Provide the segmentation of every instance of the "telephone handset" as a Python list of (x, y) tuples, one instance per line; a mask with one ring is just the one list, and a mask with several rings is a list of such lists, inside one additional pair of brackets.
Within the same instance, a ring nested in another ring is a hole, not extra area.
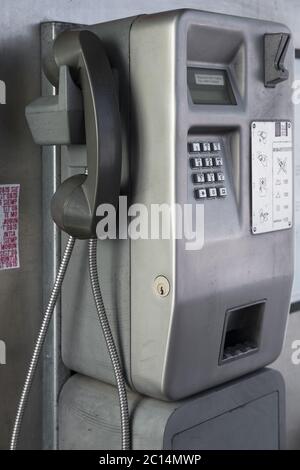
[[(115, 87), (115, 80), (104, 48), (99, 38), (90, 31), (66, 31), (60, 34), (54, 44), (54, 59), (59, 69), (67, 67), (69, 74), (59, 74), (59, 95), (68, 93), (67, 87), (74, 88), (74, 82), (82, 91), (88, 173), (74, 175), (62, 182), (52, 199), (51, 210), (53, 219), (62, 230), (76, 238), (85, 239), (95, 237), (97, 220), (96, 213), (97, 207), (102, 203), (109, 203), (116, 206), (118, 201), (121, 173), (121, 129), (117, 95)], [(46, 129), (40, 122), (41, 113), (47, 114), (47, 119), (52, 122), (64, 116), (66, 130), (75, 124), (68, 115), (67, 106), (72, 106), (66, 97), (41, 97), (26, 108), (27, 119), (36, 141), (42, 144), (67, 144), (78, 143), (76, 132), (70, 130), (65, 137), (61, 135), (56, 138), (55, 133), (45, 135)], [(78, 120), (78, 113), (74, 120)]]
[[(40, 97), (26, 108), (26, 115), (34, 140), (41, 145), (70, 144), (81, 143), (84, 139), (82, 129), (82, 100), (83, 107), (88, 173), (72, 176), (64, 181), (53, 196), (51, 207), (52, 216), (57, 225), (70, 236), (67, 243), (43, 319), (19, 402), (11, 439), (10, 450), (16, 450), (24, 413), (40, 355), (48, 328), (71, 256), (76, 238), (89, 239), (89, 254), (88, 259), (91, 285), (99, 321), (106, 343), (116, 380), (120, 404), (122, 449), (128, 450), (130, 446), (129, 412), (125, 379), (119, 356), (110, 327), (102, 297), (97, 270), (97, 246), (96, 231), (97, 219), (96, 214), (98, 206), (103, 203), (109, 203), (117, 207), (121, 175), (121, 129), (117, 98), (112, 71), (104, 49), (98, 37), (90, 31), (67, 31), (61, 34), (54, 43), (54, 58), (59, 70), (59, 96)], [(77, 88), (81, 88), (82, 96)]]

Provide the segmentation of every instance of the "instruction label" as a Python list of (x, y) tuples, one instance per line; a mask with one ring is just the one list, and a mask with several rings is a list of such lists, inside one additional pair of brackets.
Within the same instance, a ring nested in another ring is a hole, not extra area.
[(289, 121), (257, 121), (252, 123), (251, 128), (252, 160), (252, 233), (256, 234), (291, 228), (293, 221), (293, 180), (292, 135), (292, 127)]
[(19, 268), (19, 199), (20, 185), (16, 184), (8, 184), (6, 185), (0, 185), (0, 270)]

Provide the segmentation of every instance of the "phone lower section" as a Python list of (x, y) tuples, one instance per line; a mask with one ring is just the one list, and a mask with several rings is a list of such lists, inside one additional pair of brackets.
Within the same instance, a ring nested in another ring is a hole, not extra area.
[[(279, 373), (270, 369), (265, 369), (261, 371), (189, 399), (173, 403), (164, 402), (129, 392), (128, 396), (131, 418), (133, 450), (259, 450), (273, 450), (285, 448), (285, 393), (283, 379)], [(59, 404), (59, 449), (64, 450), (119, 450), (121, 441), (119, 405), (116, 387), (76, 374), (68, 380), (61, 393)]]

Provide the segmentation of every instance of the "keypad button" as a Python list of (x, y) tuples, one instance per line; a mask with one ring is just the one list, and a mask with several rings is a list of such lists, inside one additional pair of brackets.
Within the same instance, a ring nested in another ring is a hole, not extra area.
[(216, 175), (218, 183), (219, 182), (223, 181), (225, 180), (225, 176), (224, 173), (220, 172), (219, 171)]
[(227, 189), (225, 187), (222, 187), (218, 188), (218, 195), (221, 197), (226, 197), (227, 195)]
[(210, 143), (206, 142), (203, 142), (202, 144), (203, 152), (209, 152), (211, 151), (211, 147)]
[(220, 143), (219, 142), (215, 142), (211, 144), (213, 149), (213, 151), (220, 151), (221, 149)]
[(195, 157), (190, 160), (191, 167), (194, 168), (201, 168), (203, 166), (203, 162), (201, 157)]
[(194, 153), (199, 153), (201, 150), (201, 146), (199, 142), (192, 142), (188, 144), (188, 148), (189, 152)]
[(213, 159), (211, 157), (207, 157), (203, 159), (204, 166), (207, 167), (212, 167), (213, 165)]
[(204, 189), (196, 189), (195, 192), (195, 198), (198, 199), (205, 199), (207, 197), (207, 193), (206, 189), (202, 188)]
[(208, 187), (207, 192), (208, 197), (213, 198), (213, 197), (217, 197), (217, 189), (215, 188), (209, 188)]
[(206, 182), (210, 183), (215, 181), (215, 174), (213, 173), (207, 173), (206, 172), (205, 177)]
[(205, 182), (205, 177), (203, 173), (197, 173), (192, 175), (193, 181), (196, 184), (200, 184)]
[(224, 165), (223, 164), (223, 158), (221, 157), (215, 157), (214, 160), (214, 165), (219, 167), (220, 166)]

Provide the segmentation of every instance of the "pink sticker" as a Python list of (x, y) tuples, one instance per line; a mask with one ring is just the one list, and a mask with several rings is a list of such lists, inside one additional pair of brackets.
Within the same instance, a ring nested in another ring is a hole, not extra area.
[(8, 184), (6, 185), (0, 185), (0, 270), (16, 268), (19, 268), (19, 200), (20, 184)]

